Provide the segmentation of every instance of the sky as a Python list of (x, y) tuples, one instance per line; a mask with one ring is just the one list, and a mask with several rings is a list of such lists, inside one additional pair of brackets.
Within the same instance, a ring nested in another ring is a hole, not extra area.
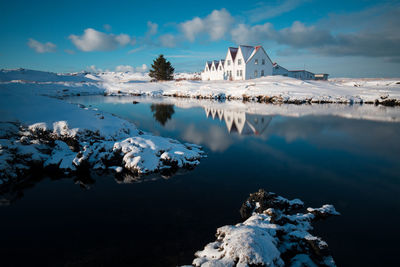
[(331, 77), (400, 77), (400, 1), (347, 0), (325, 1), (318, 0), (222, 1), (209, 0), (195, 1), (92, 1), (88, 0), (74, 1), (42, 1), (0, 0), (0, 68), (23, 68), (59, 72), (72, 72), (86, 70), (147, 71), (155, 57), (163, 53), (178, 72), (202, 71), (206, 60), (225, 58), (227, 47), (242, 44), (263, 46), (273, 61), (289, 69), (305, 69), (318, 73), (329, 73)]

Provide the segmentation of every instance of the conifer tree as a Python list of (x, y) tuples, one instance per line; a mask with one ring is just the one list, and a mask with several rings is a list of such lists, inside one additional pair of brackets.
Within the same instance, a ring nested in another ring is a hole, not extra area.
[(166, 60), (162, 54), (158, 57), (158, 58), (153, 61), (152, 68), (149, 73), (149, 76), (157, 80), (157, 81), (168, 80), (172, 80), (173, 78), (174, 68), (172, 67), (170, 62)]

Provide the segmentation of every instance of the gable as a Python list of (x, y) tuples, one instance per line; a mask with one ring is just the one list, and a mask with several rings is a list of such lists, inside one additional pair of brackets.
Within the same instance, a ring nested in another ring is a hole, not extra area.
[(244, 62), (247, 62), (250, 57), (251, 57), (255, 50), (255, 48), (251, 46), (248, 46), (240, 45), (239, 48), (240, 49), (243, 56)]
[(228, 50), (231, 55), (232, 61), (234, 61), (236, 57), (238, 50), (238, 48), (233, 47), (229, 47)]
[(273, 62), (272, 61), (262, 46), (256, 46), (252, 54), (246, 62), (246, 63), (252, 59), (257, 53), (259, 51), (261, 51), (261, 53), (265, 54), (265, 55), (270, 62), (272, 66), (273, 64)]

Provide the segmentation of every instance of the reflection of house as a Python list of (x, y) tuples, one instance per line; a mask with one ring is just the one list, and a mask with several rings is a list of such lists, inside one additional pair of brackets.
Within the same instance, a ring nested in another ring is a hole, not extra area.
[(227, 128), (229, 132), (237, 132), (241, 135), (259, 135), (263, 133), (268, 126), (272, 119), (272, 116), (261, 115), (257, 114), (252, 114), (244, 112), (232, 111), (211, 108), (205, 107), (206, 116), (214, 119), (218, 116), (220, 120), (224, 119)]

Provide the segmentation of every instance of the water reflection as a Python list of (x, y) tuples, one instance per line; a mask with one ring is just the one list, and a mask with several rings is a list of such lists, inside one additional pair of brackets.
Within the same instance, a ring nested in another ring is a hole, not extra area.
[(252, 114), (241, 111), (234, 111), (230, 110), (218, 109), (208, 107), (204, 107), (207, 118), (211, 117), (212, 119), (216, 119), (216, 115), (220, 121), (224, 120), (229, 133), (236, 132), (241, 135), (261, 135), (266, 129), (274, 116), (270, 116), (258, 114)]
[[(393, 266), (397, 261), (399, 211), (400, 133), (400, 109), (367, 105), (271, 105), (230, 101), (220, 103), (215, 101), (173, 98), (107, 97), (72, 97), (70, 102), (81, 103), (119, 116), (137, 124), (140, 129), (182, 141), (203, 145), (208, 157), (194, 170), (168, 180), (168, 173), (139, 178), (121, 174), (114, 179), (111, 175), (93, 175), (92, 180), (71, 178), (56, 182), (37, 178), (0, 187), (0, 203), (7, 204), (24, 196), (17, 204), (2, 209), (1, 229), (8, 229), (1, 234), (4, 241), (2, 263), (19, 261), (25, 263), (13, 265), (41, 265), (44, 253), (53, 266), (66, 265), (55, 260), (73, 260), (76, 253), (85, 264), (88, 258), (97, 260), (114, 244), (121, 244), (114, 249), (120, 254), (110, 254), (110, 265), (115, 265), (115, 259), (121, 259), (131, 266), (157, 266), (177, 266), (186, 264), (192, 260), (193, 253), (212, 240), (217, 227), (238, 222), (238, 210), (246, 195), (262, 187), (292, 198), (298, 197), (313, 206), (318, 206), (322, 203), (334, 204), (343, 215), (315, 229), (325, 235), (339, 266)], [(21, 250), (39, 254), (36, 261), (28, 257), (19, 257)], [(171, 261), (171, 255), (183, 257)], [(380, 225), (379, 231), (370, 231)], [(84, 235), (76, 229), (84, 229)], [(156, 182), (140, 183), (145, 180)], [(133, 106), (132, 101), (140, 102)]]
[(167, 121), (170, 120), (175, 111), (174, 110), (174, 105), (166, 104), (151, 104), (150, 108), (156, 121), (157, 121), (162, 125), (164, 126)]

